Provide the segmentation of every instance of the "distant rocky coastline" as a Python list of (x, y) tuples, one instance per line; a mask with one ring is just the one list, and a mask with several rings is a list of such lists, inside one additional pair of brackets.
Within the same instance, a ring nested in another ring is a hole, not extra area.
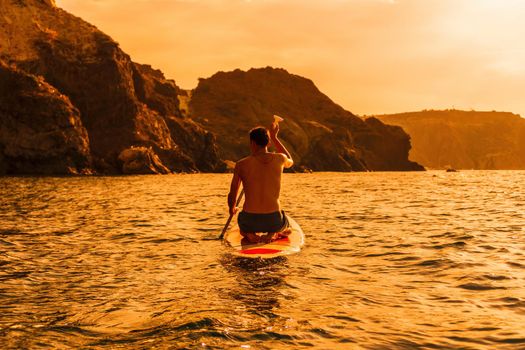
[(423, 170), (423, 166), (408, 160), (411, 139), (400, 127), (387, 125), (375, 118), (362, 120), (339, 106), (319, 91), (311, 81), (280, 69), (268, 68), (218, 73), (207, 79), (201, 79), (196, 89), (190, 92), (180, 89), (173, 80), (166, 79), (160, 70), (133, 62), (116, 42), (93, 26), (57, 7), (52, 0), (0, 0), (0, 174), (160, 174), (176, 172), (224, 172), (230, 163), (247, 154), (245, 134), (254, 125), (267, 123), (272, 114), (281, 114), (287, 119), (282, 131), (283, 139), (298, 161), (294, 170), (337, 171)]
[(518, 115), (511, 113), (494, 111), (490, 112), (452, 110), (425, 110), (427, 111), (376, 116), (383, 122), (400, 126), (411, 135), (413, 147), (409, 158), (431, 169), (465, 169), (488, 170), (525, 170), (525, 120)]

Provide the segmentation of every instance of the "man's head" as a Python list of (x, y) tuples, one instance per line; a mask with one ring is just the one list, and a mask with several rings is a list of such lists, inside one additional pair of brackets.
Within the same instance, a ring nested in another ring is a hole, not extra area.
[(264, 127), (257, 127), (253, 129), (249, 132), (251, 144), (254, 144), (260, 148), (265, 148), (268, 144), (270, 139), (268, 130)]

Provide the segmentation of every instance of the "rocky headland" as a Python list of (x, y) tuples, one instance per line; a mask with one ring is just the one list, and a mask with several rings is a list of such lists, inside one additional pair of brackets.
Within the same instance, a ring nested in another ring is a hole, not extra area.
[(296, 158), (296, 170), (356, 171), (377, 170), (422, 170), (422, 166), (408, 160), (411, 139), (400, 127), (387, 125), (375, 118), (362, 120), (340, 107), (319, 91), (311, 81), (279, 69), (268, 68), (218, 73), (207, 79), (201, 79), (197, 88), (188, 92), (179, 88), (173, 80), (166, 79), (162, 72), (151, 67), (133, 62), (114, 40), (90, 24), (58, 8), (52, 0), (0, 0), (0, 126), (0, 174), (146, 174), (180, 172), (219, 172), (227, 170), (225, 164), (247, 155), (247, 130), (258, 124), (268, 124), (273, 114), (280, 114), (287, 119), (280, 134)]
[(375, 117), (387, 123), (401, 126), (411, 135), (413, 147), (409, 154), (411, 159), (430, 168), (439, 169), (494, 169), (509, 170), (525, 169), (525, 120), (518, 115), (506, 112), (489, 112), (450, 110), (426, 110), (426, 111), (388, 115), (380, 115)]
[[(52, 0), (0, 0), (0, 60), (44, 82), (61, 94), (67, 97), (79, 117), (78, 128), (86, 129), (89, 143), (90, 165), (93, 171), (107, 174), (130, 173), (164, 173), (174, 171), (222, 171), (225, 165), (218, 157), (213, 135), (181, 115), (177, 94), (181, 91), (172, 80), (167, 80), (160, 71), (132, 62), (129, 56), (121, 50), (116, 42), (93, 26), (55, 6)], [(33, 168), (11, 165), (10, 158), (4, 155), (4, 167), (8, 173), (64, 173), (63, 167), (50, 168), (48, 164), (35, 163)], [(17, 91), (10, 91), (9, 81), (1, 80), (0, 85), (10, 96), (11, 108), (20, 109)], [(39, 105), (34, 103), (32, 109), (26, 108), (26, 119), (48, 107), (44, 104)], [(36, 130), (43, 129), (51, 121), (34, 118), (32, 127)], [(12, 149), (16, 146), (11, 138), (0, 137), (0, 147)], [(9, 116), (2, 113), (0, 119), (2, 129)], [(18, 147), (19, 158), (24, 158), (25, 149)], [(32, 136), (19, 131), (18, 139)], [(42, 153), (42, 158), (49, 156)]]
[(387, 125), (375, 118), (363, 120), (342, 108), (320, 92), (311, 80), (291, 74), (284, 70), (269, 67), (245, 71), (220, 72), (207, 79), (200, 79), (198, 86), (193, 92), (189, 106), (190, 116), (216, 135), (221, 158), (234, 161), (248, 154), (248, 131), (256, 125), (269, 125), (273, 114), (277, 114), (285, 118), (280, 136), (294, 158), (296, 171), (311, 169), (317, 171), (368, 171), (424, 170), (419, 164), (408, 160), (410, 145), (410, 138), (400, 127)]

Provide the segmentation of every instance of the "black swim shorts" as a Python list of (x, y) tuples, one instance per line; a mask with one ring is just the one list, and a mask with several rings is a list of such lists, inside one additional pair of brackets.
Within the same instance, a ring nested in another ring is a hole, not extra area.
[(280, 232), (287, 228), (289, 224), (284, 211), (265, 214), (247, 213), (249, 212), (241, 211), (238, 216), (238, 224), (241, 232), (248, 233), (271, 233)]

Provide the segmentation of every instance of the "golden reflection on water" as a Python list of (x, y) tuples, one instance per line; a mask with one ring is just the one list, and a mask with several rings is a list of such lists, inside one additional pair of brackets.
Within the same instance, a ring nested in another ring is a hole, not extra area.
[(470, 171), (457, 173), (445, 173), (285, 174), (282, 203), (307, 234), (306, 245), (299, 255), (272, 261), (246, 261), (233, 258), (216, 238), (227, 218), (226, 197), (230, 175), (191, 175), (77, 178), (1, 178), (2, 199), (0, 207), (0, 342), (5, 348), (64, 347), (124, 348), (163, 347), (274, 348), (278, 347), (361, 348), (517, 348), (525, 346), (525, 254), (525, 195), (523, 187), (525, 172)]

